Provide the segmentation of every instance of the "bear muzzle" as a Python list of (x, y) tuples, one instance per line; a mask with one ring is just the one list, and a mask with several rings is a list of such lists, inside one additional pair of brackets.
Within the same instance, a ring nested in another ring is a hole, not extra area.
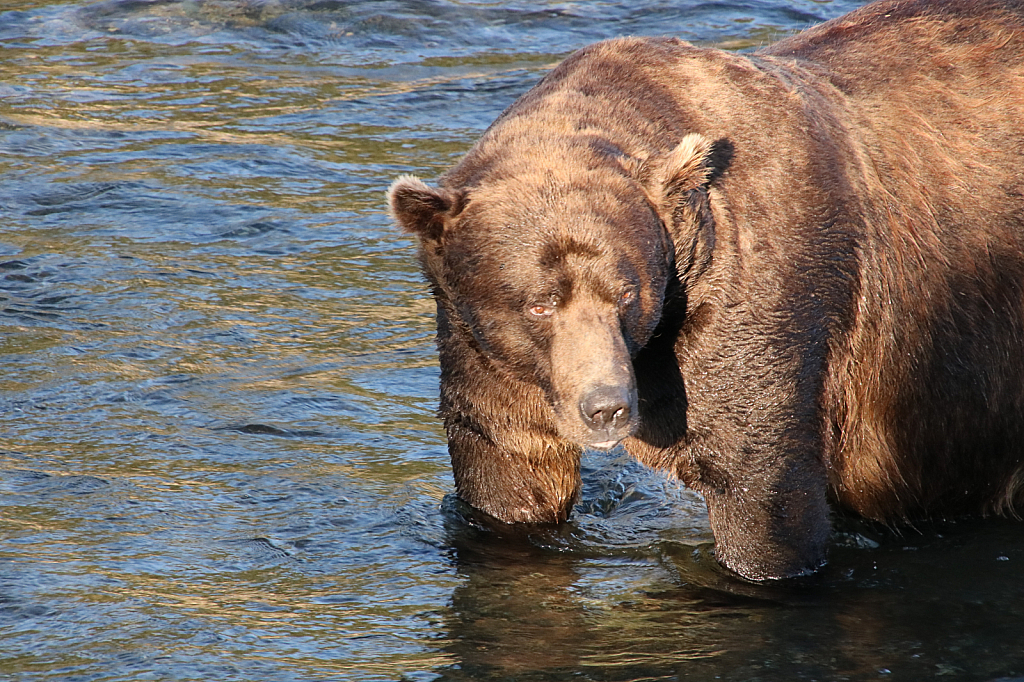
[(552, 398), (557, 427), (562, 437), (581, 446), (610, 449), (632, 434), (637, 425), (638, 416), (636, 379), (616, 306), (596, 296), (577, 291), (577, 295), (554, 316), (550, 346)]

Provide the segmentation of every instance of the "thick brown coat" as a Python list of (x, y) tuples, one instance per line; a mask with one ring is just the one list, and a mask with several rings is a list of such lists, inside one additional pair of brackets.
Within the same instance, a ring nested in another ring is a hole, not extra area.
[(879, 2), (747, 56), (700, 48), (672, 39), (621, 39), (596, 44), (575, 53), (508, 109), (435, 190), (408, 176), (395, 182), (389, 196), (397, 223), (421, 237), (421, 261), (437, 299), (442, 405), (459, 496), (505, 522), (561, 521), (578, 494), (580, 447), (623, 443), (641, 462), (673, 472), (706, 498), (721, 563), (752, 579), (783, 577), (811, 571), (823, 562), (829, 529), (828, 501), (881, 521), (960, 513), (1015, 514), (1024, 492), (1024, 4), (969, 2)]

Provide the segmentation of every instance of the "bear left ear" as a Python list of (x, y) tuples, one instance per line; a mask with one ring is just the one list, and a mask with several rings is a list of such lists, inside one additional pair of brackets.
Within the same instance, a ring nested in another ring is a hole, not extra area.
[(648, 187), (661, 201), (663, 208), (684, 193), (704, 186), (709, 180), (714, 169), (711, 160), (714, 143), (700, 133), (690, 133), (668, 154), (650, 159), (645, 174)]
[(687, 134), (669, 153), (655, 155), (644, 162), (639, 179), (661, 216), (673, 245), (675, 271), (684, 285), (700, 275), (709, 266), (714, 244), (714, 220), (709, 201), (708, 187), (711, 180), (728, 162), (728, 156), (709, 139), (698, 133)]
[(414, 176), (406, 175), (398, 178), (393, 182), (388, 191), (390, 213), (397, 224), (404, 230), (415, 234), (425, 241), (440, 241), (447, 222), (461, 211), (463, 202), (462, 196), (443, 189), (432, 188)]

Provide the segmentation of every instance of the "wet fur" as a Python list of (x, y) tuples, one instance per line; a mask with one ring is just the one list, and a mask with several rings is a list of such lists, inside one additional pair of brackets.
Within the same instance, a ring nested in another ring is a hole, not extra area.
[[(640, 424), (624, 445), (640, 461), (676, 474), (706, 497), (720, 561), (750, 578), (782, 577), (812, 570), (823, 559), (828, 530), (826, 498), (867, 517), (887, 521), (965, 513), (1016, 514), (1024, 495), (1024, 133), (1024, 9), (1020, 2), (879, 2), (747, 56), (694, 47), (673, 39), (624, 39), (595, 44), (570, 57), (505, 112), (435, 190), (411, 178), (398, 179), (389, 194), (395, 220), (421, 238), (421, 262), (438, 304), (441, 399), (459, 495), (505, 521), (563, 521), (579, 489), (579, 449), (553, 404), (549, 338), (526, 331), (515, 316), (511, 281), (530, 282), (558, 269), (524, 259), (542, 246), (591, 292), (637, 286), (639, 300), (619, 314), (639, 396)], [(566, 266), (574, 249), (623, 274), (601, 283), (601, 267)], [(599, 216), (578, 229), (557, 222), (571, 213)], [(606, 311), (611, 293), (591, 296)]]

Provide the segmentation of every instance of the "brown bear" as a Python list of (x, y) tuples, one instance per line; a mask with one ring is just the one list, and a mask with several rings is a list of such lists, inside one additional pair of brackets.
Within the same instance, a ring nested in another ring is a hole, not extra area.
[(671, 472), (705, 497), (720, 563), (749, 579), (783, 578), (815, 571), (825, 559), (830, 528), (829, 503), (884, 522), (963, 513), (1015, 514), (1024, 492), (1024, 2), (898, 0), (875, 3), (748, 55), (698, 48), (675, 39), (617, 39), (592, 45), (570, 56), (504, 112), (435, 189), (408, 175), (395, 181), (388, 194), (396, 223), (419, 237), (421, 264), (436, 300), (443, 418), (459, 497), (504, 522), (561, 522), (578, 495), (581, 448), (623, 446), (642, 463)]

